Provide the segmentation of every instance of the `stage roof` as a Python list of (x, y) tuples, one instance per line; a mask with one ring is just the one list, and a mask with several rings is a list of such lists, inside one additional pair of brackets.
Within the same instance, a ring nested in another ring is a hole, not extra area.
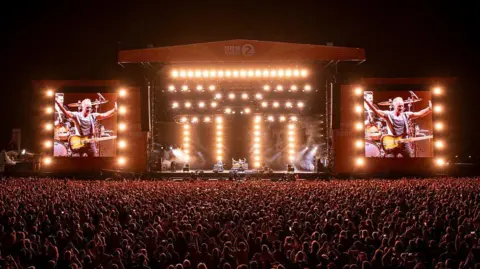
[(318, 62), (341, 61), (354, 61), (361, 62), (365, 60), (365, 51), (361, 48), (356, 48), (303, 44), (238, 39), (236, 39), (238, 40), (232, 40), (182, 45), (119, 51), (118, 58), (118, 62), (122, 64), (127, 63), (144, 63), (148, 62), (153, 63), (179, 64), (186, 63), (226, 63), (245, 62), (258, 63), (281, 62)]

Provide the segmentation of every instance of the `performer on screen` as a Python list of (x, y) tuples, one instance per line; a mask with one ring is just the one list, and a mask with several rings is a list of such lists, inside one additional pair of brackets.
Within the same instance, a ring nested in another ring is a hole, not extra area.
[[(117, 111), (117, 105), (115, 102), (115, 106), (112, 110), (102, 113), (92, 113), (92, 103), (90, 99), (84, 99), (81, 103), (81, 112), (73, 112), (66, 109), (60, 104), (58, 100), (54, 100), (60, 109), (68, 118), (72, 119), (75, 125), (76, 134), (82, 136), (86, 136), (90, 138), (95, 138), (94, 127), (97, 121), (103, 120), (108, 118), (114, 115)], [(92, 142), (87, 145), (79, 150), (80, 156), (86, 155), (89, 157), (95, 157), (99, 155), (94, 142)]]
[[(392, 111), (384, 110), (377, 109), (366, 97), (364, 100), (366, 105), (378, 116), (384, 119), (387, 123), (388, 135), (401, 136), (407, 138), (409, 133), (408, 126), (408, 121), (417, 119), (426, 116), (431, 113), (432, 109), (432, 105), (430, 101), (428, 107), (422, 110), (415, 112), (404, 112), (405, 108), (404, 101), (401, 97), (397, 97), (392, 100), (393, 109)], [(386, 154), (386, 157), (396, 157), (400, 155), (405, 158), (409, 158), (413, 157), (413, 153), (411, 148), (410, 143), (402, 143), (390, 153)]]

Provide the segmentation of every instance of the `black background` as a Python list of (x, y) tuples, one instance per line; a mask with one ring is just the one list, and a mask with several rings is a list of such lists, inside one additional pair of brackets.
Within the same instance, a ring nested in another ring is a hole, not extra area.
[(332, 4), (339, 1), (288, 1), (284, 3), (277, 1), (158, 1), (150, 3), (139, 1), (130, 1), (126, 4), (114, 1), (64, 1), (38, 1), (31, 3), (14, 1), (4, 5), (0, 12), (1, 47), (2, 55), (0, 88), (2, 103), (1, 112), (4, 116), (0, 138), (2, 145), (8, 142), (12, 127), (22, 127), (24, 144), (31, 146), (34, 142), (28, 135), (34, 129), (31, 115), (38, 104), (33, 104), (31, 81), (35, 79), (121, 79), (126, 71), (116, 64), (118, 48), (142, 48), (149, 44), (160, 46), (232, 39), (248, 39), (317, 44), (332, 42), (336, 45), (365, 48), (367, 55), (367, 61), (354, 70), (350, 77), (399, 77), (454, 76), (459, 79), (454, 89), (449, 89), (448, 96), (451, 103), (451, 124), (457, 126), (451, 136), (453, 154), (473, 155), (479, 151), (480, 143), (475, 141), (478, 121), (477, 102), (478, 98), (477, 67), (478, 56), (476, 39), (478, 34), (479, 21), (475, 1), (459, 1), (444, 3), (440, 1), (393, 2), (349, 1), (357, 4)]

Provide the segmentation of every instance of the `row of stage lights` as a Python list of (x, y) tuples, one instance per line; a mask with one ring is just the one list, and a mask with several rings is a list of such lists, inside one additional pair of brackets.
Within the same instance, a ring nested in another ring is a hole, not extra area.
[[(286, 101), (284, 105), (285, 108), (290, 109), (288, 108), (292, 108), (295, 106), (300, 109), (302, 109), (305, 107), (305, 103), (303, 101), (299, 101), (295, 104), (291, 101)], [(280, 108), (280, 102), (276, 101), (275, 101), (270, 104), (268, 102), (264, 101), (260, 103), (260, 104), (262, 108), (268, 108), (271, 104), (271, 107), (276, 108)], [(194, 108), (194, 107), (191, 101), (185, 101), (183, 105), (184, 108), (189, 109)], [(200, 108), (198, 109), (203, 109), (207, 107), (207, 105), (205, 101), (199, 101), (196, 107)], [(180, 107), (180, 103), (176, 101), (172, 103), (171, 107), (174, 109), (179, 109)], [(212, 101), (209, 105), (210, 108), (216, 108), (218, 107), (218, 103), (216, 101)]]
[[(300, 90), (300, 87), (296, 85), (292, 85), (288, 86), (278, 85), (274, 86), (266, 84), (261, 88), (266, 92), (272, 91), (279, 92), (287, 91), (292, 92), (296, 92)], [(176, 92), (178, 87), (178, 89), (182, 92), (190, 92), (190, 88), (191, 89), (188, 85), (184, 84), (184, 85), (177, 87), (174, 85), (169, 85), (168, 87), (168, 91), (171, 92)], [(312, 86), (310, 84), (306, 84), (302, 87), (301, 87), (303, 92), (309, 92), (312, 90)], [(198, 84), (195, 88), (197, 92), (202, 92), (206, 91), (204, 86)], [(208, 91), (212, 92), (216, 90), (217, 89), (215, 85), (209, 85), (208, 87)]]
[(214, 69), (210, 70), (204, 69), (203, 70), (199, 69), (191, 70), (193, 69), (181, 69), (179, 70), (175, 69), (171, 71), (171, 78), (201, 78), (205, 79), (210, 78), (214, 79), (223, 78), (293, 78), (303, 78), (308, 77), (309, 73), (307, 69), (289, 68), (285, 69), (282, 68), (278, 69)]
[[(195, 124), (200, 122), (201, 121), (205, 123), (209, 123), (213, 121), (213, 117), (210, 116), (206, 116), (201, 119), (199, 117), (195, 116), (191, 117), (183, 116), (178, 120), (183, 124), (190, 123)], [(282, 122), (297, 122), (299, 117), (295, 116), (286, 116), (282, 115), (276, 117), (272, 115), (270, 115), (265, 117), (266, 122), (273, 122), (277, 121)], [(217, 123), (218, 122), (219, 116), (215, 118)], [(255, 119), (258, 117), (257, 115)], [(234, 112), (229, 112), (232, 113)]]
[[(45, 139), (43, 143), (43, 148), (48, 151), (47, 156), (43, 157), (42, 162), (46, 165), (51, 165), (53, 161), (52, 155), (54, 145), (53, 141), (50, 137)], [(52, 132), (54, 128), (54, 124), (48, 121), (44, 123), (44, 129), (49, 135), (53, 136)], [(125, 139), (119, 139), (118, 144), (117, 142), (118, 149), (122, 150), (127, 147), (127, 143)], [(54, 98), (56, 92), (52, 89), (47, 89), (45, 92), (45, 96), (48, 98)], [(54, 112), (54, 106), (47, 105), (44, 110), (46, 115), (52, 115)], [(127, 90), (122, 88), (118, 90), (118, 96), (123, 99), (127, 97)], [(121, 155), (117, 159), (117, 164), (120, 166), (124, 166), (126, 163), (126, 158)], [(127, 108), (121, 104), (118, 108), (119, 115), (124, 116), (127, 112)], [(127, 129), (127, 125), (123, 122), (119, 122), (117, 126), (118, 130), (122, 132)]]
[[(360, 134), (354, 143), (355, 148), (362, 151), (361, 155), (365, 153), (364, 134), (360, 131), (364, 131), (363, 115), (364, 109), (363, 103), (363, 99), (359, 103), (355, 104), (353, 108), (354, 113), (358, 113), (360, 120), (354, 124), (354, 128)], [(434, 145), (436, 152), (440, 152), (446, 148), (446, 143), (442, 139), (438, 139), (434, 138)], [(441, 121), (435, 121), (433, 125), (436, 137), (440, 132), (444, 131), (444, 123)], [(443, 112), (443, 105), (435, 103), (433, 106), (433, 112), (435, 116), (440, 116)], [(444, 158), (440, 156), (436, 156), (434, 160), (437, 166), (442, 167), (446, 165), (446, 162)], [(443, 95), (443, 89), (439, 87), (432, 88), (433, 95), (437, 97)], [(365, 166), (365, 158), (362, 156), (360, 156), (355, 159), (355, 164), (358, 166)], [(362, 87), (358, 87), (354, 89), (354, 94), (359, 97), (364, 97), (364, 91)]]
[(261, 166), (261, 151), (262, 153), (261, 144), (261, 127), (262, 117), (258, 115), (254, 117), (254, 128), (253, 135), (254, 133), (253, 147), (253, 151), (254, 167), (256, 168), (260, 168)]

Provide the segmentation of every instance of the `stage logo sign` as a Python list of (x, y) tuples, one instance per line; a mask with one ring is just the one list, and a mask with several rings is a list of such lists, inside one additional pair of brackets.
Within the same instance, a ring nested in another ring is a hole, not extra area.
[(225, 55), (234, 55), (253, 56), (255, 53), (255, 48), (253, 45), (249, 44), (244, 44), (243, 46), (237, 45), (225, 45), (224, 48)]

